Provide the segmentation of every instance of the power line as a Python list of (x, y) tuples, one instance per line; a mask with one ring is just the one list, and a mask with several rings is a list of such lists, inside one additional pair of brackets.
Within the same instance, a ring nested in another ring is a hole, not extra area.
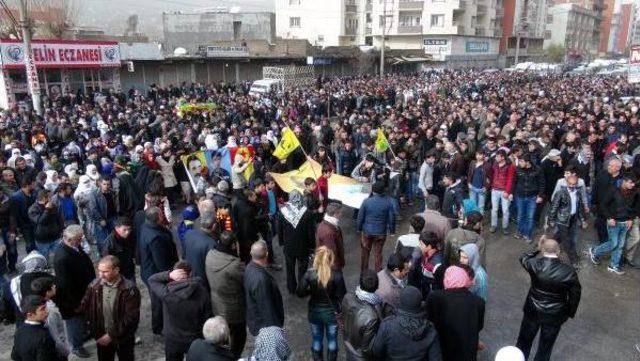
[(19, 23), (18, 22), (6, 3), (5, 0), (0, 0), (0, 4), (7, 15), (15, 27), (19, 27)]

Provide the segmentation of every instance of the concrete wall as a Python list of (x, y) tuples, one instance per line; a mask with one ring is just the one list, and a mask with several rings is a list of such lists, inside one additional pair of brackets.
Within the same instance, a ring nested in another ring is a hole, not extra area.
[(251, 40), (262, 39), (272, 43), (275, 38), (275, 13), (263, 12), (261, 13), (239, 13), (235, 14), (225, 13), (189, 13), (163, 14), (164, 43), (166, 51), (173, 52), (176, 47), (182, 47), (193, 53), (197, 50), (199, 45), (208, 45), (220, 41), (234, 41), (234, 22), (241, 22), (240, 31), (238, 38), (239, 43), (242, 39)]

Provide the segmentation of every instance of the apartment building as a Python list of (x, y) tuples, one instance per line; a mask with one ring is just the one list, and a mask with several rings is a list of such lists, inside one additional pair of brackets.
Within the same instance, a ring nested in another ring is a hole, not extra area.
[(587, 9), (579, 5), (567, 3), (550, 6), (547, 11), (548, 17), (551, 21), (547, 25), (547, 29), (545, 33), (544, 48), (546, 48), (553, 44), (563, 45), (568, 53), (585, 58), (592, 54), (597, 53), (599, 43), (599, 39), (596, 35), (599, 24), (599, 17), (597, 13), (592, 10)]
[(510, 66), (517, 62), (534, 61), (541, 61), (544, 55), (543, 48), (544, 37), (547, 23), (550, 22), (547, 16), (547, 9), (550, 3), (546, 0), (503, 0), (502, 36), (500, 42), (500, 51), (506, 58), (506, 64)]
[(321, 46), (338, 46), (365, 45), (365, 24), (367, 19), (371, 20), (371, 0), (276, 0), (276, 34), (282, 38), (307, 39), (312, 45)]
[(610, 35), (608, 46), (608, 52), (616, 54), (621, 54), (626, 53), (630, 44), (636, 10), (636, 4), (632, 2), (627, 2), (619, 1), (616, 5), (612, 19)]

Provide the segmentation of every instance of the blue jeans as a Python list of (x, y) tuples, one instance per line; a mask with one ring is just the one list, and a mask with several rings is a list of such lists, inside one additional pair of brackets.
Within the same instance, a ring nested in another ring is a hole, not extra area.
[(503, 197), (504, 191), (495, 189), (491, 191), (491, 200), (492, 204), (491, 215), (491, 227), (496, 229), (498, 222), (498, 210), (500, 206), (502, 209), (502, 228), (506, 230), (508, 228), (509, 218), (509, 210), (511, 201), (507, 198)]
[(474, 201), (478, 207), (480, 213), (484, 215), (484, 208), (486, 200), (486, 190), (482, 188), (476, 188), (471, 185), (469, 187), (469, 191), (470, 199)]
[(36, 250), (44, 256), (49, 260), (49, 256), (53, 253), (55, 252), (59, 245), (59, 241), (57, 240), (53, 240), (55, 241), (45, 242), (40, 242), (36, 241), (35, 243), (36, 247)]
[(419, 176), (418, 172), (410, 172), (408, 173), (409, 177), (407, 181), (406, 179), (405, 188), (405, 192), (407, 199), (407, 200), (411, 201), (415, 198), (414, 197), (420, 194), (421, 194), (421, 192), (418, 186), (418, 176)]
[(80, 315), (65, 320), (65, 324), (67, 329), (67, 337), (70, 345), (71, 350), (77, 350), (83, 347), (84, 342), (85, 330), (85, 323), (84, 316)]
[(533, 224), (533, 220), (536, 207), (536, 196), (531, 196), (529, 197), (516, 197), (515, 199), (517, 210), (517, 230), (520, 234), (525, 236), (531, 240), (532, 234)]
[(593, 249), (593, 255), (597, 258), (607, 253), (611, 252), (611, 255), (609, 265), (611, 267), (619, 268), (621, 259), (625, 246), (626, 235), (628, 230), (627, 227), (626, 222), (616, 222), (616, 225), (612, 226), (607, 225), (608, 241), (600, 245)]
[(338, 348), (338, 344), (337, 340), (338, 336), (338, 329), (337, 324), (333, 324), (319, 323), (320, 324), (311, 323), (312, 343), (312, 351), (321, 352), (323, 349), (323, 340), (326, 331), (327, 345), (327, 350), (330, 351), (337, 352)]

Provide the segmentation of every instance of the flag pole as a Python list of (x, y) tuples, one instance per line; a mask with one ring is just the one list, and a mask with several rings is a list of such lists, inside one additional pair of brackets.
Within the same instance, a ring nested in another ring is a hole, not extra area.
[[(308, 160), (312, 160), (312, 159), (305, 150), (301, 142), (297, 141), (300, 143), (300, 148), (305, 156), (306, 159)], [(286, 126), (293, 132), (293, 127), (290, 126), (290, 125), (284, 117), (283, 119), (282, 119)], [(313, 164), (310, 163), (313, 174), (316, 179), (319, 178), (314, 169)], [(294, 135), (295, 137), (295, 132)]]

